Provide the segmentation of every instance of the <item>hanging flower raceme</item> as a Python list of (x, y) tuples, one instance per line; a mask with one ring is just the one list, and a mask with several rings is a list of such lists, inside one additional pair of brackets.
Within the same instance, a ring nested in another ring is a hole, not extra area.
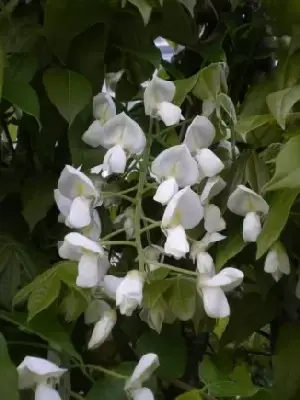
[(84, 288), (91, 288), (100, 285), (109, 267), (109, 261), (101, 245), (97, 242), (93, 241), (79, 233), (75, 232), (71, 232), (65, 236), (64, 241), (59, 246), (58, 252), (61, 258), (75, 261), (79, 261), (78, 266), (78, 274), (76, 282), (77, 285)]
[(100, 93), (93, 98), (93, 116), (95, 119), (84, 134), (83, 133), (82, 139), (85, 143), (95, 148), (101, 146), (101, 137), (103, 136), (104, 126), (105, 123), (116, 115), (116, 107), (114, 101), (108, 93)]
[(275, 242), (272, 246), (268, 252), (265, 261), (264, 270), (272, 275), (275, 281), (278, 282), (283, 275), (290, 275), (290, 265), (289, 258), (286, 251), (284, 247), (280, 242)]
[(135, 154), (141, 154), (145, 148), (146, 140), (144, 133), (138, 124), (123, 112), (122, 112), (109, 120), (104, 126), (104, 128), (99, 140), (101, 146), (108, 150), (104, 157), (103, 164), (92, 168), (91, 172), (97, 174), (101, 172), (104, 177), (106, 177), (114, 173), (123, 173), (125, 170), (128, 157)]
[(166, 81), (156, 76), (154, 76), (147, 86), (144, 93), (144, 98), (145, 114), (162, 120), (166, 126), (170, 126), (175, 124), (179, 122), (183, 117), (182, 116), (181, 108), (171, 103), (175, 95), (176, 88), (174, 83), (170, 81)]
[(171, 200), (168, 204), (164, 212), (162, 219), (162, 228), (167, 237), (164, 248), (164, 251), (168, 254), (172, 255), (176, 258), (184, 257), (189, 250), (189, 244), (186, 237), (185, 229), (192, 229), (197, 226), (203, 217), (204, 211), (200, 201), (199, 197), (190, 187), (186, 187), (178, 192)]
[(92, 226), (93, 224), (100, 225), (100, 223), (92, 210), (95, 207), (101, 204), (98, 192), (90, 178), (89, 178), (81, 171), (69, 165), (66, 165), (62, 172), (58, 181), (58, 188), (54, 190), (54, 196), (59, 210), (61, 214), (60, 219), (64, 221), (66, 225), (72, 228), (81, 229), (85, 227)]
[(198, 164), (200, 172), (200, 176), (205, 177), (212, 177), (219, 174), (224, 168), (224, 165), (220, 159), (210, 150), (208, 148), (212, 143), (214, 139), (215, 135), (215, 129), (211, 122), (206, 117), (202, 116), (197, 116), (188, 128), (185, 137), (184, 142), (190, 151), (194, 156)]
[(181, 188), (194, 185), (198, 180), (199, 176), (199, 172), (196, 161), (194, 160), (185, 144), (181, 144), (165, 150), (161, 153), (158, 156), (153, 162), (151, 166), (151, 174), (160, 184), (154, 197), (155, 201), (159, 202), (163, 205), (167, 204), (178, 191), (179, 188)]
[(266, 215), (269, 211), (269, 207), (267, 203), (261, 196), (257, 194), (252, 190), (248, 188), (243, 185), (238, 185), (234, 192), (230, 195), (227, 204), (229, 210), (236, 214), (244, 217), (243, 226), (243, 238), (245, 242), (256, 242), (257, 238), (261, 231), (261, 224), (260, 220), (259, 213)]
[(98, 347), (107, 339), (116, 323), (117, 319), (116, 313), (105, 301), (97, 299), (90, 303), (85, 313), (85, 323), (90, 324), (95, 324), (93, 330), (92, 335), (88, 344), (88, 349), (94, 349)]
[(52, 387), (58, 382), (60, 378), (67, 370), (59, 367), (53, 363), (47, 360), (40, 358), (36, 357), (26, 356), (22, 362), (17, 368), (18, 373), (19, 377), (19, 389), (29, 389), (31, 388), (35, 390), (35, 400), (59, 400), (61, 399), (57, 391)]
[(127, 380), (124, 388), (129, 394), (133, 400), (154, 400), (154, 397), (150, 389), (142, 387), (143, 383), (149, 379), (153, 373), (159, 366), (159, 360), (157, 355), (153, 353), (149, 353), (142, 356), (129, 379)]
[(197, 257), (197, 269), (198, 273), (197, 282), (197, 290), (200, 296), (202, 297), (204, 309), (207, 315), (212, 318), (223, 318), (230, 315), (230, 308), (225, 293), (231, 291), (242, 283), (243, 277), (243, 272), (234, 268), (225, 268), (215, 275), (215, 269), (213, 261), (209, 253), (201, 253)]

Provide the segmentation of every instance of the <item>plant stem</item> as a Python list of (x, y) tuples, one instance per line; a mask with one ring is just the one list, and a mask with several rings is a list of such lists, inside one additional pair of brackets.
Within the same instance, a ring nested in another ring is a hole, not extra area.
[(101, 241), (106, 241), (119, 234), (125, 232), (125, 229), (124, 228), (120, 228), (120, 229), (114, 231), (109, 234), (108, 234), (101, 239)]
[(135, 199), (129, 196), (128, 196), (121, 192), (118, 193), (114, 192), (103, 192), (101, 193), (103, 197), (103, 198), (112, 197), (118, 197), (128, 201), (132, 203), (135, 203), (136, 201)]
[[(164, 129), (165, 130), (160, 131), (158, 135), (162, 135), (173, 129), (181, 126), (186, 124), (190, 122), (195, 118), (193, 117), (191, 118), (185, 119), (184, 121), (177, 123), (179, 124), (173, 125), (171, 126)], [(157, 135), (154, 136), (154, 137), (155, 138)]]
[(197, 272), (193, 271), (191, 271), (181, 268), (170, 265), (169, 264), (161, 263), (149, 260), (146, 260), (147, 263), (156, 265), (159, 267), (168, 269), (175, 272), (184, 274), (194, 276), (196, 277), (197, 276)]
[(118, 245), (131, 246), (136, 247), (136, 243), (132, 241), (102, 241), (101, 239), (101, 245), (105, 246), (114, 245)]
[(145, 227), (140, 230), (140, 233), (143, 233), (155, 228), (159, 227), (161, 224), (161, 222), (155, 222)]
[(138, 186), (136, 197), (135, 222), (136, 247), (137, 248), (139, 265), (139, 270), (142, 271), (144, 270), (144, 256), (141, 239), (141, 231), (140, 222), (142, 214), (142, 204), (144, 185), (146, 181), (147, 175), (148, 165), (151, 147), (152, 134), (153, 126), (153, 121), (152, 117), (150, 117), (148, 137), (147, 138), (147, 143), (143, 154), (143, 158), (141, 163), (140, 170)]
[(97, 371), (103, 372), (104, 374), (112, 376), (119, 379), (127, 380), (129, 377), (125, 375), (123, 375), (114, 371), (107, 369), (101, 366), (93, 365), (87, 364), (89, 365), (85, 365), (86, 368), (90, 368)]

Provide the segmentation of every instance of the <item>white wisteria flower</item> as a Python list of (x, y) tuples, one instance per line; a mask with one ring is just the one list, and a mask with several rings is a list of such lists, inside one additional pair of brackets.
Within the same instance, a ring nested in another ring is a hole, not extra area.
[(141, 387), (143, 388), (137, 389), (132, 391), (131, 394), (133, 400), (154, 400), (154, 396), (152, 392), (149, 388), (145, 388)]
[(104, 177), (106, 177), (114, 173), (123, 173), (125, 170), (128, 157), (135, 154), (141, 154), (145, 148), (146, 140), (144, 133), (137, 123), (123, 112), (122, 112), (109, 120), (104, 126), (103, 132), (99, 139), (100, 145), (108, 150), (104, 157), (103, 164), (97, 166), (92, 168), (91, 172), (97, 174), (101, 172)]
[(19, 389), (28, 389), (32, 388), (35, 389), (35, 400), (60, 400), (60, 397), (58, 393), (53, 387), (54, 384), (58, 382), (60, 378), (67, 370), (67, 369), (60, 368), (55, 364), (45, 359), (37, 357), (26, 356), (19, 366), (17, 368), (19, 379)]
[(72, 228), (81, 229), (88, 226), (92, 223), (92, 208), (101, 204), (98, 191), (91, 180), (81, 171), (69, 165), (66, 165), (61, 174), (58, 181), (58, 188), (54, 190), (54, 196), (59, 210), (62, 215), (61, 219), (65, 220), (66, 225)]
[(225, 268), (216, 275), (214, 265), (206, 255), (205, 259), (202, 257), (197, 257), (197, 268), (199, 273), (197, 279), (197, 290), (200, 296), (202, 297), (204, 309), (207, 315), (212, 318), (223, 318), (230, 315), (230, 308), (225, 293), (231, 291), (241, 284), (244, 276), (242, 271), (234, 268)]
[(170, 126), (175, 124), (179, 122), (183, 118), (181, 108), (171, 103), (175, 95), (176, 88), (174, 83), (170, 81), (166, 81), (156, 76), (154, 76), (152, 80), (148, 84), (144, 93), (144, 98), (145, 114), (162, 120), (166, 126)]
[(92, 240), (77, 232), (71, 232), (65, 236), (64, 240), (60, 245), (58, 251), (61, 258), (75, 261), (79, 261), (78, 266), (78, 275), (76, 280), (76, 284), (81, 287), (88, 288), (98, 286), (102, 281), (109, 267), (109, 262), (103, 248), (99, 243)]
[(100, 93), (93, 97), (93, 116), (95, 119), (84, 134), (83, 133), (82, 139), (85, 143), (95, 148), (101, 146), (101, 136), (103, 135), (104, 125), (109, 119), (113, 118), (116, 114), (116, 107), (114, 101), (108, 93)]
[(225, 166), (218, 156), (212, 151), (209, 149), (205, 148), (197, 151), (195, 157), (196, 160), (200, 169), (200, 174), (202, 173), (204, 177), (210, 177), (210, 178), (217, 175), (223, 170)]
[(135, 234), (135, 226), (134, 222), (135, 214), (135, 209), (131, 206), (126, 208), (124, 212), (118, 215), (114, 222), (114, 224), (118, 224), (122, 222), (123, 222), (123, 226), (125, 231), (127, 240), (134, 238)]
[(145, 277), (140, 271), (136, 270), (130, 270), (127, 274), (122, 280), (118, 286), (116, 290), (116, 306), (120, 308), (120, 313), (127, 316), (131, 316), (133, 312), (137, 307), (141, 306), (143, 298), (143, 288)]
[(168, 204), (164, 212), (162, 219), (162, 228), (167, 237), (164, 249), (166, 253), (172, 255), (177, 258), (183, 257), (189, 250), (189, 245), (186, 238), (185, 229), (192, 229), (197, 226), (202, 219), (204, 214), (203, 206), (201, 204), (199, 196), (189, 187), (180, 190), (171, 200)]
[(290, 263), (288, 255), (284, 247), (281, 242), (277, 242), (272, 245), (266, 256), (264, 268), (265, 272), (270, 273), (273, 277), (277, 283), (283, 275), (290, 275)]
[(231, 195), (230, 194), (227, 204), (228, 209), (237, 215), (244, 216), (243, 227), (243, 238), (245, 242), (256, 242), (257, 238), (261, 231), (261, 224), (260, 220), (259, 213), (266, 215), (269, 211), (269, 207), (266, 201), (259, 195), (252, 190), (248, 188), (243, 185), (239, 185)]
[(117, 289), (123, 280), (125, 278), (119, 277), (117, 277), (113, 275), (106, 275), (103, 280), (102, 286), (103, 292), (104, 290), (105, 295), (112, 299), (116, 300), (116, 293)]
[(142, 388), (142, 384), (150, 378), (153, 373), (159, 366), (159, 359), (157, 355), (153, 353), (149, 353), (142, 356), (139, 361), (132, 374), (125, 384), (125, 390), (131, 391)]
[(159, 268), (159, 266), (157, 264), (160, 258), (164, 253), (164, 249), (159, 246), (155, 245), (152, 244), (143, 249), (144, 251), (144, 255), (145, 259), (150, 271), (153, 271)]
[(209, 119), (204, 116), (196, 116), (192, 122), (187, 129), (185, 136), (184, 142), (192, 154), (196, 154), (198, 150), (210, 147), (215, 137), (215, 126), (211, 123)]
[(226, 223), (224, 219), (222, 218), (220, 208), (215, 205), (211, 204), (209, 204), (204, 206), (204, 227), (207, 232), (210, 233), (218, 232), (224, 230), (226, 227)]
[(151, 174), (160, 184), (154, 197), (155, 201), (159, 202), (163, 205), (167, 204), (178, 191), (178, 189), (188, 186), (191, 186), (198, 182), (199, 176), (199, 170), (196, 161), (194, 160), (185, 144), (177, 145), (165, 150), (158, 155), (151, 165)]
[(94, 349), (100, 346), (107, 339), (115, 325), (117, 320), (117, 316), (116, 311), (108, 306), (106, 309), (98, 310), (101, 312), (100, 319), (95, 323), (92, 334), (90, 340), (88, 344), (88, 349)]
[(208, 204), (211, 199), (216, 196), (226, 187), (226, 183), (219, 175), (212, 177), (207, 179), (206, 183), (202, 191), (200, 198), (201, 202), (203, 205)]
[(191, 259), (192, 259), (194, 263), (199, 253), (206, 252), (210, 246), (214, 243), (216, 243), (225, 239), (226, 239), (226, 236), (224, 236), (217, 232), (209, 233), (207, 232), (204, 236), (200, 241), (195, 241), (193, 242), (191, 247), (190, 254)]

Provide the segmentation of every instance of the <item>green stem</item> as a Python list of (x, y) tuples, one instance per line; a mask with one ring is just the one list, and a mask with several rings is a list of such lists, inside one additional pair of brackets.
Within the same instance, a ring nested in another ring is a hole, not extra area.
[(101, 245), (106, 246), (114, 245), (118, 245), (131, 246), (136, 247), (136, 243), (132, 241), (102, 241), (101, 239)]
[(149, 260), (146, 260), (147, 263), (156, 265), (159, 267), (168, 269), (175, 272), (180, 273), (197, 277), (197, 272), (193, 271), (191, 271), (177, 267), (175, 267), (171, 265), (157, 262)]
[(184, 125), (191, 122), (194, 118), (194, 117), (191, 118), (185, 119), (185, 120), (175, 125), (173, 125), (164, 129), (165, 130), (160, 131), (159, 134), (154, 136), (155, 139), (158, 135), (162, 135), (173, 129)]
[(161, 222), (156, 222), (154, 223), (153, 223), (145, 227), (140, 230), (140, 233), (142, 233), (146, 232), (150, 230), (158, 227), (161, 226)]
[(109, 234), (108, 234), (101, 239), (101, 241), (106, 241), (119, 234), (125, 232), (125, 229), (124, 228), (120, 228), (120, 229), (114, 231)]
[(141, 229), (140, 222), (142, 214), (142, 203), (144, 186), (146, 181), (150, 153), (151, 147), (151, 139), (153, 127), (153, 120), (150, 116), (148, 137), (147, 138), (147, 143), (143, 154), (143, 158), (140, 166), (140, 170), (138, 186), (136, 197), (135, 222), (136, 248), (137, 248), (139, 265), (139, 270), (142, 271), (144, 270), (144, 256), (141, 239)]
[(104, 373), (104, 374), (112, 376), (119, 379), (126, 380), (129, 378), (128, 376), (124, 375), (121, 374), (111, 370), (105, 368), (101, 366), (91, 365), (89, 364), (84, 366), (87, 368), (90, 368), (96, 371), (99, 371)]
[(121, 192), (120, 193), (110, 192), (103, 192), (101, 193), (103, 198), (112, 197), (116, 197), (121, 198), (128, 201), (135, 204), (136, 200), (132, 198), (131, 197), (126, 195)]

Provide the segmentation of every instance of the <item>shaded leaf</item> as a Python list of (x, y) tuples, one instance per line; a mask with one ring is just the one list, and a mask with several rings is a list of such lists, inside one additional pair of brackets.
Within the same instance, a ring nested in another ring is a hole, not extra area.
[(175, 400), (202, 400), (203, 398), (200, 391), (196, 389), (185, 393), (179, 396), (177, 396)]
[(147, 25), (150, 19), (152, 8), (152, 6), (146, 1), (148, 0), (127, 0), (136, 7), (137, 7), (143, 19), (145, 25)]
[(0, 395), (1, 399), (17, 400), (19, 399), (18, 382), (18, 374), (15, 366), (11, 360), (8, 351), (7, 345), (4, 337), (0, 332)]
[(252, 190), (259, 194), (260, 194), (264, 185), (268, 182), (269, 178), (269, 171), (267, 166), (265, 163), (258, 155), (254, 150), (249, 157), (247, 161), (246, 172), (246, 178)]
[(216, 259), (216, 269), (218, 270), (222, 268), (229, 260), (242, 251), (246, 244), (243, 239), (242, 235), (240, 232), (236, 232), (229, 236), (224, 240), (219, 243), (218, 243)]
[(197, 82), (193, 90), (193, 94), (202, 100), (216, 100), (220, 92), (227, 92), (226, 73), (225, 68), (226, 68), (224, 63), (214, 63), (202, 69), (199, 73)]
[(173, 103), (179, 106), (181, 106), (187, 95), (187, 94), (191, 92), (198, 81), (199, 73), (196, 74), (186, 79), (182, 79), (174, 81), (176, 88), (175, 97), (174, 95)]
[(300, 85), (293, 87), (275, 92), (268, 95), (266, 99), (267, 104), (272, 114), (282, 129), (285, 129), (285, 124), (287, 116), (294, 104), (300, 100)]
[(236, 132), (246, 141), (248, 133), (253, 131), (267, 124), (273, 123), (274, 119), (272, 116), (268, 115), (255, 115), (253, 116), (248, 116), (240, 118), (237, 123), (235, 127)]
[(196, 308), (196, 286), (194, 280), (188, 280), (179, 276), (179, 277), (172, 279), (172, 285), (168, 292), (169, 297), (168, 302), (171, 311), (179, 320), (186, 321), (192, 318), (195, 312)]

